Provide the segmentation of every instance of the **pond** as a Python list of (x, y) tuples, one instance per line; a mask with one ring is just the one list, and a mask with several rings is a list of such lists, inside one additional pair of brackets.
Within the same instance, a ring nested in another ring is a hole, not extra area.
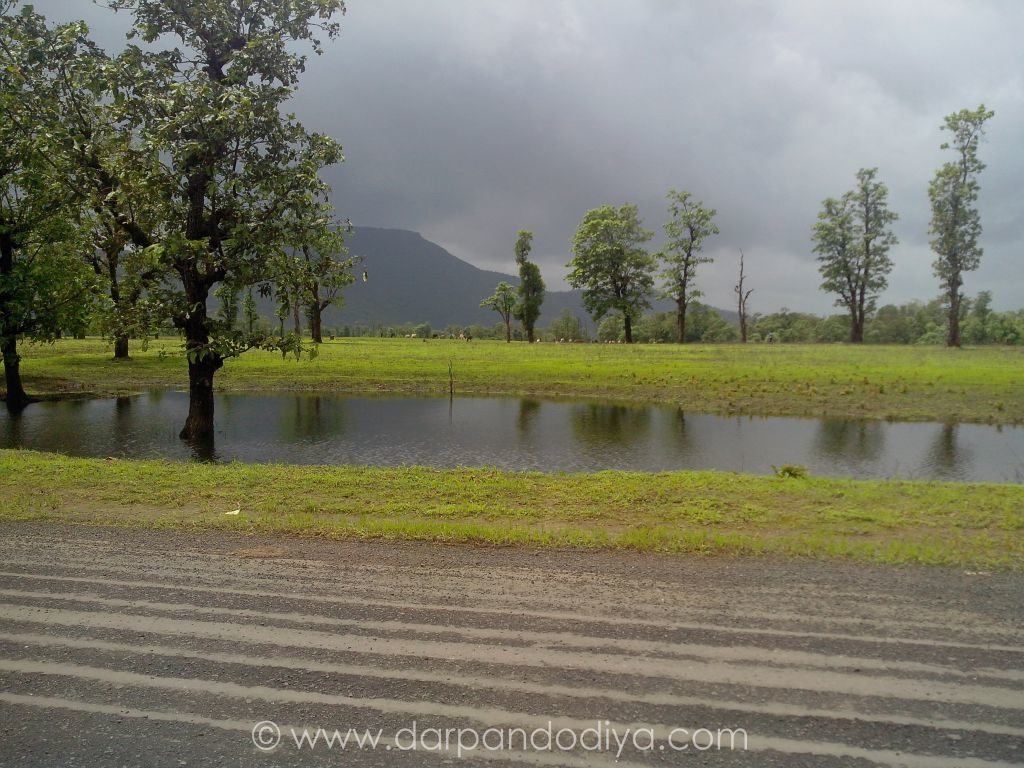
[(674, 407), (479, 397), (437, 398), (351, 397), (326, 394), (223, 394), (217, 397), (215, 445), (191, 448), (176, 437), (188, 410), (186, 393), (165, 391), (111, 400), (81, 400), (33, 404), (17, 417), (0, 410), (0, 447), (18, 447), (81, 456), (323, 464), (463, 466), (494, 466), (502, 469), (583, 472), (611, 469), (654, 471), (685, 469), (710, 469), (765, 474), (784, 464), (805, 465), (812, 475), (866, 478), (892, 477), (970, 481), (1024, 482), (1024, 428), (967, 424), (911, 423), (825, 419), (719, 416), (684, 412)]

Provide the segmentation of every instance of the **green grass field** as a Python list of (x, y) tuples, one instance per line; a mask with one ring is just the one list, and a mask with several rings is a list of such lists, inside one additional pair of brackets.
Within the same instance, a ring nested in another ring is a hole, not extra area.
[[(649, 551), (849, 558), (874, 562), (1024, 569), (1024, 486), (758, 477), (715, 472), (555, 474), (501, 472), (492, 469), (362, 468), (231, 464), (223, 466), (147, 461), (98, 461), (16, 451), (0, 451), (0, 519), (298, 534), (331, 537), (358, 536), (501, 544), (627, 548)], [(478, 341), (347, 339), (323, 344), (317, 359), (298, 361), (257, 351), (228, 362), (216, 379), (221, 391), (320, 390), (444, 395), (448, 392), (450, 362), (457, 394), (523, 395), (673, 403), (694, 411), (772, 415), (813, 415), (1024, 424), (1024, 349), (751, 345), (648, 346), (523, 344)], [(132, 350), (133, 359), (115, 363), (104, 341), (68, 341), (24, 348), (23, 372), (30, 391), (57, 397), (121, 394), (159, 387), (186, 388), (186, 367), (179, 343), (163, 340)]]
[[(325, 343), (314, 361), (282, 360), (279, 354), (253, 351), (228, 362), (215, 381), (220, 390), (319, 390), (447, 395), (451, 361), (457, 394), (529, 395), (671, 403), (692, 411), (759, 415), (830, 416), (1024, 424), (1024, 348), (975, 348), (956, 350), (935, 347), (822, 345), (694, 345), (508, 344), (490, 341), (347, 339)], [(162, 340), (151, 343), (147, 352), (133, 344), (132, 360), (113, 363), (109, 346), (99, 340), (64, 340), (52, 345), (24, 345), (23, 375), (31, 392), (47, 394), (121, 394), (153, 387), (186, 388), (186, 368), (179, 342)]]
[(553, 474), (505, 472), (489, 469), (376, 468), (184, 463), (78, 459), (21, 451), (0, 451), (0, 519), (201, 530), (211, 529), (335, 537), (393, 538), (503, 545), (610, 547), (644, 551), (846, 558), (869, 562), (930, 564), (974, 568), (1024, 569), (1024, 486), (758, 477), (716, 472)]

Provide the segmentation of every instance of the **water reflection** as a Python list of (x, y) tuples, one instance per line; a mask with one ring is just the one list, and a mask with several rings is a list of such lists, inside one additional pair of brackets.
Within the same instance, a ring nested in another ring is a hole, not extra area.
[(885, 451), (885, 424), (881, 422), (825, 418), (820, 420), (815, 440), (815, 447), (820, 453), (840, 459), (851, 457), (861, 461), (876, 461)]
[(541, 407), (541, 402), (537, 400), (523, 398), (519, 403), (517, 421), (517, 429), (521, 436), (528, 436), (531, 430), (531, 427), (538, 418)]
[(652, 408), (631, 406), (600, 404), (571, 405), (570, 417), (573, 432), (580, 441), (592, 446), (601, 447), (612, 445), (619, 447), (628, 447), (644, 441), (650, 426)]
[(672, 418), (668, 419), (668, 423), (670, 427), (670, 431), (673, 437), (673, 444), (675, 448), (680, 454), (685, 455), (691, 453), (691, 444), (690, 433), (687, 429), (686, 415), (682, 408), (678, 408), (674, 413)]
[(190, 453), (190, 458), (194, 461), (201, 463), (216, 463), (220, 461), (216, 451), (216, 439), (213, 437), (205, 439), (190, 439), (183, 442), (188, 446)]
[(1024, 480), (1024, 428), (860, 421), (710, 416), (674, 408), (496, 398), (344, 398), (326, 394), (226, 395), (218, 396), (215, 442), (185, 444), (176, 436), (187, 411), (187, 395), (177, 392), (157, 392), (133, 398), (36, 404), (15, 415), (0, 411), (0, 446), (55, 451), (81, 456), (160, 457), (183, 460), (383, 465), (477, 466), (554, 471), (716, 469), (768, 474), (774, 465), (804, 464), (814, 476), (900, 477), (1017, 482)]
[(943, 424), (938, 429), (929, 450), (929, 463), (940, 477), (952, 479), (959, 479), (962, 475), (963, 466), (970, 463), (966, 447), (961, 446), (958, 440), (958, 425), (952, 424)]

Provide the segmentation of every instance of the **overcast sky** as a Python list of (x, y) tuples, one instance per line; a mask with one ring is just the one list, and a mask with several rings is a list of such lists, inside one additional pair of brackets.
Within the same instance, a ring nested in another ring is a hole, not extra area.
[[(982, 103), (996, 112), (980, 154), (988, 166), (981, 179), (984, 258), (981, 269), (966, 276), (965, 291), (992, 290), (997, 308), (1024, 306), (1024, 54), (1020, 46), (1024, 4), (1018, 0), (798, 0), (773, 2), (641, 0), (349, 0), (341, 37), (307, 68), (294, 108), (308, 127), (334, 135), (345, 146), (346, 164), (327, 172), (339, 214), (361, 225), (414, 229), (477, 266), (512, 272), (516, 230), (535, 231), (535, 256), (551, 288), (563, 287), (572, 234), (585, 211), (605, 203), (636, 202), (648, 227), (661, 233), (668, 189), (687, 189), (717, 211), (721, 234), (708, 244), (715, 261), (698, 275), (708, 303), (731, 308), (739, 248), (745, 251), (754, 312), (791, 308), (828, 313), (833, 299), (820, 292), (809, 233), (823, 198), (851, 189), (858, 167), (876, 167), (890, 190), (900, 244), (891, 251), (896, 265), (882, 303), (937, 296), (928, 243), (928, 180), (951, 153), (941, 151), (943, 115)], [(119, 46), (127, 19), (83, 0), (35, 0), (36, 8), (54, 19), (85, 18), (109, 51)]]

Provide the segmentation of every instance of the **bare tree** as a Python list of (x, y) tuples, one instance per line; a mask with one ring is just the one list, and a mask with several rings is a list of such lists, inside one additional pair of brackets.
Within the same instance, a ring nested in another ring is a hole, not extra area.
[(738, 311), (741, 343), (746, 343), (748, 339), (747, 306), (747, 301), (753, 289), (744, 289), (745, 274), (744, 269), (744, 253), (740, 250), (741, 257), (740, 262), (739, 280), (733, 291), (738, 295)]

